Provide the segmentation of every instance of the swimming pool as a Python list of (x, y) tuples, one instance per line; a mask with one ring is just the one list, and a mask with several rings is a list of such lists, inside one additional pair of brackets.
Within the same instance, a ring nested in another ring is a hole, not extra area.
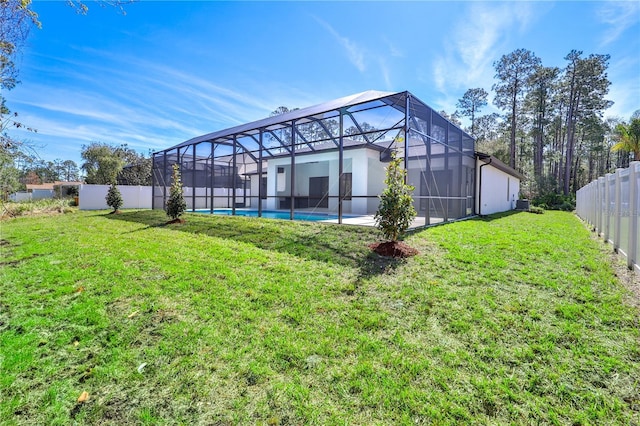
[[(339, 215), (305, 212), (294, 212), (294, 220), (311, 221), (316, 221), (337, 220)], [(262, 210), (262, 218), (289, 220), (290, 218), (290, 212), (286, 211)], [(236, 209), (235, 213), (237, 216), (258, 217), (258, 211), (254, 210)], [(215, 209), (213, 214), (220, 215), (232, 215), (232, 209)], [(199, 210), (195, 210), (196, 213), (211, 214), (210, 209), (201, 209)]]

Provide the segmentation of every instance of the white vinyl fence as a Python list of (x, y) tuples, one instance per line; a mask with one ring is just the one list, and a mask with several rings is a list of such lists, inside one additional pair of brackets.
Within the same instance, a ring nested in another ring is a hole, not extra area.
[(626, 256), (628, 266), (640, 271), (638, 263), (640, 254), (640, 243), (638, 222), (640, 211), (640, 162), (632, 162), (628, 169), (617, 169), (615, 173), (601, 177), (577, 191), (576, 198), (576, 210), (578, 215), (593, 226), (595, 232), (602, 236), (604, 240), (613, 244), (613, 248)]
[[(123, 209), (134, 208), (152, 208), (152, 186), (117, 185), (123, 200)], [(110, 185), (92, 185), (82, 184), (79, 190), (79, 210), (92, 210), (109, 209), (106, 203), (106, 196)]]

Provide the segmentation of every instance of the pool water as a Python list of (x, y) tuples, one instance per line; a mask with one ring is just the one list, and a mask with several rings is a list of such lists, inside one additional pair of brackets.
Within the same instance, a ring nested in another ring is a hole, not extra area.
[[(294, 212), (294, 220), (311, 221), (315, 221), (334, 220), (339, 219), (337, 215), (324, 214), (320, 213), (300, 212)], [(290, 218), (290, 212), (286, 211), (280, 211), (262, 210), (262, 218), (289, 220)], [(235, 213), (237, 216), (258, 217), (258, 210), (250, 210), (236, 209)], [(232, 215), (232, 209), (215, 209), (213, 214), (220, 215)], [(210, 210), (206, 209), (199, 210), (196, 210), (197, 213), (210, 214)]]

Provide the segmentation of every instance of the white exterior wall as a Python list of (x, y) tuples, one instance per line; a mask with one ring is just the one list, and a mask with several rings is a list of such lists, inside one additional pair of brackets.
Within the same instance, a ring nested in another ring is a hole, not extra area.
[[(250, 185), (249, 190), (251, 197), (248, 198), (249, 205), (247, 206), (252, 208), (257, 209), (258, 207), (259, 187), (261, 178), (259, 175), (255, 174), (250, 176)], [(263, 194), (264, 197), (267, 194)], [(266, 206), (266, 202), (263, 206)]]
[[(482, 161), (477, 161), (476, 168), (477, 177), (476, 182), (477, 187), (476, 194), (476, 213), (484, 215), (507, 211), (515, 208), (516, 202), (519, 196), (520, 182), (518, 178), (508, 174)], [(481, 179), (479, 174), (482, 173)]]
[[(110, 208), (106, 203), (106, 196), (110, 185), (92, 185), (82, 184), (79, 189), (79, 210), (97, 210)], [(152, 186), (147, 186), (117, 185), (123, 200), (123, 209), (132, 208), (152, 208)]]
[[(367, 159), (368, 168), (367, 183), (367, 191), (365, 195), (374, 196), (374, 198), (366, 198), (366, 210), (362, 213), (369, 214), (373, 214), (377, 211), (379, 204), (379, 200), (378, 195), (382, 194), (386, 186), (384, 182), (386, 178), (386, 168), (387, 164), (381, 163), (379, 160), (379, 152), (370, 152)], [(356, 178), (355, 173), (354, 175), (354, 181)]]
[[(354, 198), (358, 196), (377, 195), (383, 191), (385, 174), (384, 165), (379, 162), (379, 152), (366, 149), (344, 151), (343, 173), (352, 173), (352, 193), (353, 199), (343, 201), (343, 209), (344, 213), (367, 214), (368, 200), (364, 198)], [(329, 177), (329, 196), (334, 197), (339, 196), (339, 166), (338, 155), (335, 151), (329, 153), (307, 154), (295, 157), (296, 167), (295, 196), (309, 196), (309, 178), (327, 176)], [(289, 196), (291, 164), (290, 158), (269, 159), (267, 167), (267, 198), (265, 205), (265, 209), (277, 209), (278, 196)], [(338, 198), (330, 198), (328, 211), (338, 211)], [(277, 174), (278, 167), (284, 168), (284, 173)], [(373, 211), (377, 208), (377, 200), (374, 200), (376, 206)]]

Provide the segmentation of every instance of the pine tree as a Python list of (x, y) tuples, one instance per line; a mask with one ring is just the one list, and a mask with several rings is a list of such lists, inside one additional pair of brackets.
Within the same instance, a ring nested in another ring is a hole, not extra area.
[(466, 117), (470, 117), (471, 123), (470, 134), (474, 137), (476, 137), (476, 118), (482, 107), (486, 106), (488, 94), (484, 89), (480, 88), (468, 89), (463, 96), (458, 102), (456, 106), (461, 109), (461, 114)]
[(112, 208), (114, 213), (123, 205), (123, 200), (120, 192), (117, 186), (113, 183), (112, 183), (105, 198), (108, 206)]
[(396, 158), (396, 154), (393, 150), (391, 156), (391, 161), (387, 167), (385, 183), (387, 186), (380, 196), (380, 203), (374, 218), (376, 222), (376, 226), (383, 234), (384, 238), (394, 242), (405, 233), (411, 224), (417, 213), (413, 205), (412, 191), (416, 188), (405, 183), (406, 171), (401, 165), (402, 159)]
[(526, 84), (531, 75), (541, 64), (541, 60), (532, 52), (525, 49), (518, 49), (507, 55), (503, 55), (500, 60), (494, 62), (494, 67), (496, 71), (495, 78), (499, 81), (492, 86), (495, 93), (494, 104), (499, 108), (508, 112), (509, 116), (510, 135), (509, 142), (509, 166), (516, 169), (516, 137), (518, 128), (520, 124), (518, 118), (520, 115), (522, 96), (527, 89)]
[(170, 195), (166, 205), (166, 214), (173, 220), (175, 220), (181, 216), (186, 210), (186, 203), (183, 196), (183, 191), (179, 166), (180, 165), (174, 163), (172, 177), (173, 182), (170, 191)]

